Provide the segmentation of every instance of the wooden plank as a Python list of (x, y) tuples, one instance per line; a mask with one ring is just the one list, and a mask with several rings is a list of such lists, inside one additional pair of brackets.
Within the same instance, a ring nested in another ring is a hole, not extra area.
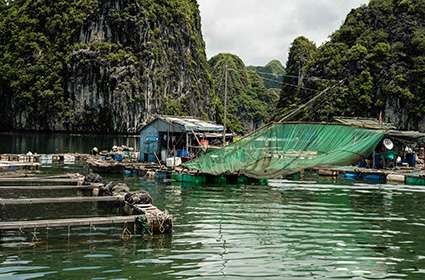
[(151, 204), (137, 204), (133, 206), (136, 206), (134, 207), (143, 208), (150, 208), (154, 206)]
[(16, 178), (0, 178), (0, 184), (9, 184), (14, 183), (12, 184), (27, 183), (38, 183), (36, 184), (50, 183), (65, 184), (67, 185), (78, 184), (82, 182), (82, 178), (71, 178), (67, 179), (63, 178), (50, 178), (30, 177), (20, 177)]
[(43, 191), (50, 190), (48, 191), (63, 190), (93, 190), (94, 188), (98, 188), (98, 186), (88, 185), (74, 185), (46, 186), (30, 186), (32, 185), (24, 186), (14, 186), (0, 185), (0, 191), (9, 190), (26, 190), (39, 191)]
[(0, 199), (0, 205), (27, 205), (35, 204), (58, 203), (73, 203), (96, 202), (124, 202), (124, 198), (121, 196), (102, 196), (100, 197), (67, 197), (45, 198), (39, 198), (17, 199)]
[(99, 225), (114, 224), (118, 224), (133, 223), (138, 216), (117, 216), (113, 217), (101, 217), (79, 218), (66, 219), (48, 220), (19, 221), (7, 222), (0, 222), (0, 230), (16, 230), (32, 228), (45, 228), (62, 227)]

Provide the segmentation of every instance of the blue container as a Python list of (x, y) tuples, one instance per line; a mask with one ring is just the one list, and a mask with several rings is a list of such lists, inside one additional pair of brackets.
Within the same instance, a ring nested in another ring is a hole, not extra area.
[(122, 161), (123, 160), (123, 156), (119, 154), (114, 154), (113, 156), (113, 160), (118, 161)]
[(189, 152), (185, 149), (179, 149), (181, 150), (177, 150), (177, 157), (189, 157)]
[(360, 174), (356, 172), (344, 172), (342, 175), (343, 179), (350, 180), (356, 180), (360, 179)]
[(373, 173), (369, 174), (365, 174), (363, 175), (363, 179), (364, 181), (375, 182), (384, 183), (386, 180), (386, 175), (384, 174)]

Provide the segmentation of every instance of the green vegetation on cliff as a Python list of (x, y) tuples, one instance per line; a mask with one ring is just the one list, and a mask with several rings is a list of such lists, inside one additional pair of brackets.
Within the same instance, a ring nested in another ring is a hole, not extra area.
[(214, 81), (214, 88), (217, 96), (214, 104), (217, 115), (217, 121), (221, 123), (223, 122), (225, 83), (225, 78), (226, 66), (228, 70), (228, 89), (227, 126), (237, 132), (245, 132), (255, 128), (268, 120), (273, 112), (273, 107), (272, 103), (273, 95), (271, 96), (265, 87), (262, 79), (254, 72), (246, 68), (242, 60), (235, 55), (229, 54), (220, 54), (212, 58), (209, 61), (211, 71)]
[(286, 71), (281, 88), (282, 89), (279, 104), (279, 113), (283, 114), (293, 110), (296, 105), (305, 100), (305, 97), (302, 90), (306, 73), (317, 54), (317, 49), (314, 43), (302, 36), (294, 40), (289, 51), (288, 59), (286, 67)]
[[(40, 1), (30, 0), (13, 1), (6, 5), (4, 0), (0, 0), (0, 107), (0, 129), (36, 129), (82, 131), (124, 132), (138, 128), (147, 114), (162, 113), (179, 113), (204, 117), (213, 116), (208, 105), (212, 98), (211, 83), (202, 35), (198, 5), (196, 0), (53, 0)], [(170, 99), (174, 104), (167, 104)]]
[(14, 124), (13, 114), (31, 116), (31, 124), (44, 126), (52, 120), (51, 115), (56, 116), (65, 109), (67, 101), (64, 94), (64, 79), (66, 63), (65, 58), (71, 50), (73, 38), (79, 30), (75, 26), (81, 26), (85, 18), (95, 7), (95, 1), (14, 1), (1, 9), (0, 26), (0, 93), (3, 93), (2, 115), (0, 124), (3, 128)]
[(277, 89), (281, 88), (281, 83), (283, 80), (283, 75), (285, 74), (285, 70), (282, 64), (279, 60), (273, 60), (264, 66), (248, 66), (248, 70), (253, 71), (254, 71), (264, 80), (264, 84), (267, 89)]
[[(372, 117), (378, 117), (382, 112), (387, 121), (392, 121), (401, 128), (412, 129), (423, 128), (425, 108), (425, 0), (372, 0), (369, 4), (351, 11), (341, 28), (331, 36), (331, 40), (318, 48), (317, 54), (311, 56), (311, 60), (304, 66), (302, 86), (321, 90), (332, 84), (337, 80), (345, 79), (345, 83), (328, 94), (312, 109), (305, 113), (304, 118), (312, 120), (327, 120), (336, 115)], [(302, 60), (288, 61), (287, 73), (295, 74), (298, 65)], [(282, 91), (281, 104), (285, 105), (284, 101), (289, 96), (293, 96), (294, 92), (284, 88)], [(312, 97), (314, 93), (307, 90), (302, 90), (294, 96)], [(323, 79), (312, 79), (316, 77)]]

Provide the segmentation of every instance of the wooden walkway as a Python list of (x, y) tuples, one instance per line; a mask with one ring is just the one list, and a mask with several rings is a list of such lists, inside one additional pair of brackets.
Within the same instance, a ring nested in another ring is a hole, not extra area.
[(72, 203), (95, 202), (123, 202), (124, 198), (121, 196), (101, 196), (99, 197), (64, 197), (42, 198), (37, 198), (15, 199), (0, 199), (0, 205), (25, 205), (40, 204), (55, 203), (53, 204), (62, 203)]
[(46, 228), (60, 227), (83, 226), (98, 225), (117, 224), (134, 223), (136, 218), (139, 216), (125, 216), (103, 217), (77, 218), (66, 219), (48, 220), (19, 221), (7, 222), (0, 222), (0, 230), (18, 230), (23, 229)]

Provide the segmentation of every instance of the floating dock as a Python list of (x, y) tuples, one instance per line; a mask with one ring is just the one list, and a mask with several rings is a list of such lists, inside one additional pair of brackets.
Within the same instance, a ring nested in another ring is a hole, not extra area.
[(61, 154), (3, 154), (0, 155), (0, 161), (5, 162), (31, 163), (39, 163), (50, 164), (54, 163), (71, 164), (81, 162), (85, 162), (89, 158), (93, 156), (89, 154), (67, 153), (63, 153)]
[(423, 170), (410, 168), (392, 170), (380, 169), (372, 169), (352, 167), (322, 167), (313, 169), (311, 170), (319, 175), (319, 176), (337, 178), (338, 177), (349, 180), (361, 180), (374, 182), (379, 183), (394, 183), (410, 185), (420, 185), (425, 186), (425, 174)]

